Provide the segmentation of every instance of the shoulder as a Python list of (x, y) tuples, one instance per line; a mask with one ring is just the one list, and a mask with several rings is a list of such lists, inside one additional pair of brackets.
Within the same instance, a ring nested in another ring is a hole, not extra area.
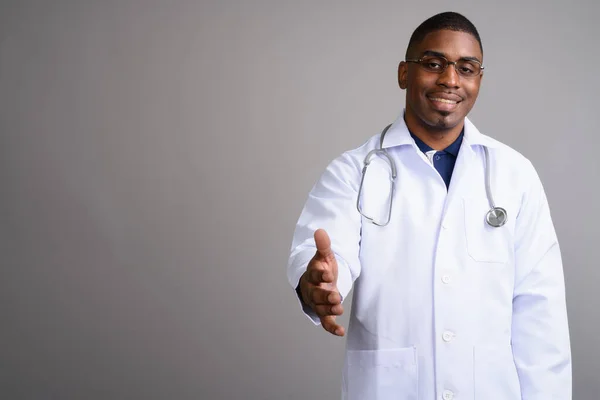
[(520, 152), (508, 145), (479, 131), (471, 121), (467, 118), (465, 121), (465, 137), (470, 145), (479, 145), (490, 152), (488, 162), (495, 180), (509, 193), (518, 194), (521, 199), (525, 197), (532, 191), (538, 192), (541, 187), (541, 182), (535, 168), (530, 160)]
[(335, 185), (340, 183), (357, 191), (359, 186), (366, 156), (372, 150), (378, 148), (380, 134), (374, 134), (358, 147), (348, 150), (339, 155), (329, 162), (320, 179), (320, 183), (327, 185), (331, 184)]
[(356, 148), (350, 149), (344, 152), (331, 161), (328, 168), (338, 168), (351, 169), (360, 172), (363, 168), (365, 159), (369, 152), (375, 149), (379, 148), (379, 141), (380, 135), (376, 134), (366, 140), (366, 141)]
[(489, 150), (491, 160), (490, 161), (495, 169), (513, 182), (515, 188), (519, 187), (525, 192), (534, 187), (540, 186), (541, 182), (536, 169), (530, 159), (520, 152), (512, 147), (496, 139), (481, 133), (482, 140), (487, 146)]
[(477, 129), (467, 118), (465, 127), (471, 136), (473, 144), (480, 144), (488, 148), (490, 155), (500, 164), (496, 166), (503, 169), (520, 169), (523, 173), (523, 169), (531, 170), (533, 166), (530, 160), (520, 152), (508, 145), (492, 137), (485, 134)]

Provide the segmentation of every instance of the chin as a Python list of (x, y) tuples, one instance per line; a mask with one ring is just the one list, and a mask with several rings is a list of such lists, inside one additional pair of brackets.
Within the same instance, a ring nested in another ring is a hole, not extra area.
[(457, 126), (461, 120), (461, 118), (454, 114), (445, 112), (439, 112), (435, 117), (431, 119), (429, 125), (434, 128), (445, 129), (449, 129), (453, 128)]

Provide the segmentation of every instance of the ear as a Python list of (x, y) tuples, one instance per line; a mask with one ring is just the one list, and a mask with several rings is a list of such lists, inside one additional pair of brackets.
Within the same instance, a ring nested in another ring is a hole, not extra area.
[(408, 65), (405, 61), (401, 61), (398, 67), (398, 81), (399, 87), (403, 90), (407, 88), (407, 81)]

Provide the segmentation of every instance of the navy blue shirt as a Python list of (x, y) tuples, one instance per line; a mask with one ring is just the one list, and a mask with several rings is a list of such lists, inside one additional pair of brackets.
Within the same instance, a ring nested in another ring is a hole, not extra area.
[[(437, 151), (433, 157), (433, 163), (434, 167), (438, 172), (444, 181), (448, 189), (456, 161), (464, 135), (464, 128), (455, 141), (443, 150)], [(412, 132), (410, 133), (420, 150), (424, 153), (426, 153), (433, 150), (433, 149), (412, 133)]]

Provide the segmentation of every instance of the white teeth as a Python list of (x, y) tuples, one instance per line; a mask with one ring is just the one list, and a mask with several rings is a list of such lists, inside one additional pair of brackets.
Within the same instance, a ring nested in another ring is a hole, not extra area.
[(456, 104), (459, 102), (455, 101), (446, 99), (438, 98), (432, 98), (432, 100), (445, 103), (452, 104)]

